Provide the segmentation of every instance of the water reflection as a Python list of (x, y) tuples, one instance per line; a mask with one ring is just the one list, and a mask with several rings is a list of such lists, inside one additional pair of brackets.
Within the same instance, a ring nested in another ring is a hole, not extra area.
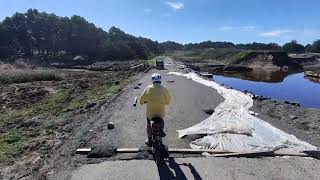
[(312, 82), (316, 83), (320, 83), (320, 77), (316, 77), (306, 76), (304, 77)]
[(314, 83), (319, 82), (318, 80), (310, 79), (309, 80), (304, 77), (304, 73), (294, 73), (294, 74), (282, 72), (267, 72), (269, 73), (259, 71), (259, 73), (254, 72), (244, 73), (236, 73), (220, 75), (214, 75), (213, 80), (221, 84), (224, 84), (233, 88), (241, 91), (248, 90), (258, 95), (262, 95), (262, 96), (280, 100), (300, 103), (304, 107), (316, 108), (320, 108), (320, 83)]
[(218, 75), (222, 75), (226, 77), (231, 77), (240, 78), (240, 79), (253, 81), (260, 82), (265, 82), (274, 83), (283, 82), (285, 78), (286, 77), (290, 74), (295, 73), (293, 72), (288, 72), (276, 70), (272, 71), (271, 70), (267, 71), (263, 70), (252, 70), (254, 71), (240, 72), (233, 72), (215, 73)]

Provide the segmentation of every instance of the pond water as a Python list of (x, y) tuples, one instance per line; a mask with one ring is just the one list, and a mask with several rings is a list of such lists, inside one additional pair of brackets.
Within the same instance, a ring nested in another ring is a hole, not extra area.
[[(320, 83), (304, 78), (304, 73), (287, 74), (282, 72), (273, 72), (269, 73), (265, 73), (258, 76), (251, 73), (247, 74), (236, 74), (214, 75), (213, 80), (221, 84), (224, 84), (228, 86), (241, 91), (248, 90), (252, 92), (257, 95), (260, 95), (274, 99), (293, 102), (297, 102), (301, 104), (301, 106), (309, 108), (320, 108)], [(259, 77), (255, 78), (252, 77)]]

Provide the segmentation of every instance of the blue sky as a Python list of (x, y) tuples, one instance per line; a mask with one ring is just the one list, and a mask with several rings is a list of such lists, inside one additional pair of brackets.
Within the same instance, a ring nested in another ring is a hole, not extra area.
[(141, 36), (162, 42), (167, 40), (171, 40), (182, 43), (197, 42), (208, 40), (217, 41), (231, 41), (235, 43), (262, 42), (275, 42), (281, 44), (294, 39), (303, 44), (311, 43), (316, 39), (320, 39), (320, 0), (89, 0), (0, 0), (0, 20), (2, 20), (7, 16), (11, 16), (15, 12), (25, 12), (30, 8), (34, 8), (61, 16), (69, 16), (76, 14), (85, 17), (88, 21), (92, 22), (97, 26), (107, 30), (112, 26), (118, 27), (126, 32), (137, 36)]

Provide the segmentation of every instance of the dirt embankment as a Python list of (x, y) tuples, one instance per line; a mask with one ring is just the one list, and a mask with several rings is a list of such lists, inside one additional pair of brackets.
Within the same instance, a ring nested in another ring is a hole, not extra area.
[(304, 69), (309, 69), (315, 67), (320, 67), (320, 54), (316, 54), (310, 53), (312, 54), (289, 54), (289, 57), (293, 59), (293, 61), (294, 61), (302, 66), (303, 66)]
[(305, 108), (279, 101), (261, 98), (254, 101), (254, 106), (252, 107), (253, 111), (257, 112), (260, 118), (268, 122), (274, 126), (290, 134), (294, 135), (298, 138), (305, 141), (310, 143), (320, 148), (320, 109), (315, 109)]
[(248, 52), (243, 54), (238, 58), (224, 68), (225, 71), (236, 71), (258, 69), (283, 69), (281, 68), (297, 69), (301, 68), (301, 66), (290, 58), (285, 52)]
[[(97, 71), (57, 69), (40, 69), (32, 70), (14, 69), (1, 75), (0, 94), (0, 179), (19, 179), (28, 177), (30, 179), (43, 179), (42, 174), (48, 172), (55, 164), (73, 166), (69, 158), (74, 154), (70, 150), (85, 144), (99, 131), (93, 132), (92, 129), (104, 126), (104, 122), (97, 120), (101, 114), (99, 114), (101, 108), (106, 108), (126, 85), (132, 81), (134, 76), (139, 72), (144, 71), (143, 69), (132, 69), (128, 71)], [(52, 79), (48, 78), (47, 74), (54, 74), (59, 79)], [(127, 67), (132, 67), (128, 63)]]
[(206, 49), (202, 50), (190, 51), (175, 53), (172, 54), (173, 59), (182, 63), (196, 71), (208, 72), (211, 73), (232, 72), (241, 72), (261, 69), (264, 70), (279, 70), (281, 69), (287, 71), (301, 71), (307, 69), (316, 67), (320, 67), (320, 62), (319, 55), (315, 55), (295, 54), (296, 55), (289, 54), (289, 56), (286, 52), (272, 51), (259, 51), (243, 50), (221, 49)]
[(308, 79), (313, 82), (320, 83), (320, 69), (314, 69), (311, 71), (305, 71), (304, 74), (305, 78)]

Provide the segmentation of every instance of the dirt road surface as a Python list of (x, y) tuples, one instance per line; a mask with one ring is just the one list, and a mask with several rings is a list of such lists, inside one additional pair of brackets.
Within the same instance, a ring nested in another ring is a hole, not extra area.
[[(223, 98), (213, 89), (208, 88), (196, 82), (172, 75), (167, 75), (167, 72), (178, 70), (173, 66), (167, 66), (167, 70), (153, 70), (145, 75), (138, 83), (143, 83), (139, 87), (138, 85), (119, 97), (119, 102), (116, 106), (116, 110), (108, 121), (115, 122), (115, 129), (113, 130), (103, 129), (105, 135), (96, 140), (92, 145), (96, 144), (105, 145), (112, 145), (118, 147), (126, 147), (133, 148), (143, 146), (146, 138), (146, 133), (145, 129), (146, 123), (145, 106), (141, 106), (138, 103), (136, 107), (133, 106), (135, 96), (139, 98), (139, 97), (146, 86), (151, 84), (151, 74), (157, 72), (163, 76), (163, 85), (167, 87), (172, 97), (172, 104), (167, 107), (167, 115), (165, 118), (165, 131), (167, 135), (164, 141), (169, 147), (181, 147), (179, 148), (189, 147), (189, 141), (185, 139), (178, 139), (178, 135), (177, 130), (186, 128), (200, 122), (209, 116), (203, 110), (210, 109), (214, 109), (217, 105), (223, 101)], [(140, 89), (134, 89), (138, 87)]]
[(237, 158), (178, 158), (176, 159), (169, 159), (169, 161), (164, 164), (157, 166), (153, 161), (147, 160), (117, 161), (108, 161), (98, 164), (87, 165), (74, 172), (70, 178), (72, 180), (99, 179), (117, 180), (132, 179), (137, 179), (141, 180), (145, 179), (156, 180), (164, 180), (177, 179), (182, 180), (187, 179), (202, 180), (237, 180), (235, 179), (253, 180), (282, 179), (280, 180), (299, 179), (319, 179), (318, 171), (319, 167), (319, 162), (316, 160), (296, 159), (270, 158), (255, 159)]
[[(257, 159), (235, 158), (211, 158), (197, 157), (179, 158), (175, 155), (165, 164), (158, 166), (150, 158), (150, 156), (139, 156), (130, 154), (108, 158), (87, 159), (81, 155), (75, 155), (71, 158), (76, 159), (77, 169), (69, 168), (66, 163), (60, 168), (55, 169), (51, 171), (46, 175), (47, 179), (319, 179), (318, 172), (320, 168), (320, 161), (311, 159), (297, 158), (263, 158)], [(150, 80), (151, 74), (157, 72), (162, 74), (163, 78), (163, 85), (167, 87), (173, 98), (172, 103), (167, 109), (167, 115), (165, 118), (165, 131), (167, 136), (163, 142), (170, 147), (183, 148), (189, 148), (189, 143), (192, 138), (178, 139), (178, 135), (177, 130), (186, 128), (200, 122), (209, 116), (204, 110), (213, 109), (224, 100), (215, 90), (182, 77), (171, 75), (167, 75), (167, 72), (174, 71), (180, 71), (169, 58), (167, 61), (166, 70), (152, 70), (142, 76), (140, 80), (129, 86), (117, 99), (110, 108), (105, 109), (101, 109), (96, 118), (91, 120), (92, 137), (88, 137), (86, 143), (82, 143), (83, 148), (98, 145), (105, 145), (124, 148), (129, 148), (144, 147), (144, 141), (146, 137), (145, 127), (146, 123), (145, 108), (139, 105), (133, 106), (134, 98), (139, 96), (145, 87), (150, 84)], [(115, 122), (115, 129), (111, 130), (107, 129), (107, 122)], [(69, 151), (76, 151), (72, 147)], [(139, 86), (138, 87), (138, 83), (143, 83)]]

